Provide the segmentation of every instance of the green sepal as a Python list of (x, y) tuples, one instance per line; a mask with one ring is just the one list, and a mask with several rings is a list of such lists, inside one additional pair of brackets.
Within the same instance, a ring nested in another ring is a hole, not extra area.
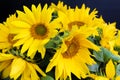
[(93, 53), (95, 57), (95, 59), (101, 62), (106, 62), (110, 59), (111, 59), (116, 62), (120, 62), (120, 56), (115, 55), (107, 49), (102, 47), (101, 46), (101, 50), (97, 52), (95, 51), (93, 51)]
[(60, 48), (60, 47), (62, 43), (62, 39), (68, 36), (69, 34), (69, 32), (67, 31), (63, 31), (65, 32), (61, 32), (49, 41), (45, 46), (48, 50), (48, 48), (51, 49), (55, 49)]
[(98, 72), (99, 70), (98, 71), (99, 67), (99, 64), (94, 64), (92, 65), (88, 65), (89, 70), (92, 72)]
[(120, 65), (119, 63), (116, 67), (116, 76), (120, 76)]
[(41, 77), (41, 79), (39, 80), (54, 80), (54, 78), (48, 75), (45, 77)]

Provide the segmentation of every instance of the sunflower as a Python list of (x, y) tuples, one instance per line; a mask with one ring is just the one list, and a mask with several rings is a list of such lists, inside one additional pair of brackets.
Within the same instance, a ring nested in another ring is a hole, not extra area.
[(10, 27), (9, 23), (12, 21), (17, 19), (15, 13), (14, 15), (10, 15), (7, 19), (6, 22), (2, 23), (4, 24), (0, 23), (0, 49), (7, 49), (12, 48), (13, 44), (17, 41), (12, 39), (14, 38), (13, 37), (15, 36), (15, 34), (11, 34), (10, 31)]
[[(73, 29), (71, 28), (76, 28), (75, 26), (77, 25), (77, 28), (83, 28), (85, 29), (82, 31), (89, 32), (88, 34), (93, 34), (93, 31), (95, 34), (96, 28), (97, 26), (98, 28), (98, 19), (94, 19), (96, 18), (97, 11), (95, 9), (91, 12), (90, 13), (90, 8), (87, 7), (86, 9), (85, 4), (83, 4), (81, 8), (76, 7), (75, 9), (70, 8), (63, 13), (64, 12), (58, 11), (58, 16), (59, 16), (57, 20), (59, 20), (62, 27), (61, 31), (67, 30), (71, 31)], [(103, 24), (102, 20), (99, 20), (99, 24)], [(88, 31), (88, 28), (92, 30)], [(85, 26), (87, 28), (84, 28)]]
[(41, 5), (39, 4), (36, 8), (35, 5), (32, 5), (32, 10), (31, 10), (25, 6), (23, 7), (25, 12), (19, 11), (17, 11), (18, 15), (18, 20), (11, 22), (15, 27), (10, 29), (12, 34), (16, 34), (14, 38), (12, 39), (15, 40), (20, 39), (12, 46), (18, 46), (22, 45), (21, 53), (23, 53), (27, 51), (27, 56), (31, 57), (32, 58), (33, 58), (37, 51), (41, 53), (42, 59), (44, 56), (46, 51), (44, 46), (50, 39), (50, 38), (54, 37), (57, 33), (57, 27), (58, 29), (57, 23), (54, 19), (53, 21), (52, 18), (53, 9), (47, 7), (47, 3), (43, 8), (44, 9), (41, 9)]
[(0, 24), (0, 34), (1, 32), (0, 37), (1, 35), (0, 40), (0, 49), (10, 48), (11, 47), (13, 42), (12, 42), (11, 38), (13, 37), (10, 36), (8, 27), (4, 26), (6, 25)]
[(39, 80), (39, 76), (38, 76), (37, 72), (41, 74), (42, 76), (46, 76), (46, 74), (40, 69), (38, 65), (34, 64), (35, 63), (28, 62), (20, 57), (15, 56), (11, 54), (0, 53), (0, 72), (2, 72), (2, 78), (7, 78), (8, 76), (12, 79), (16, 80), (17, 78), (21, 76), (21, 80)]
[(87, 65), (91, 65), (95, 63), (93, 59), (89, 56), (91, 55), (88, 49), (89, 48), (96, 50), (99, 50), (99, 48), (87, 39), (86, 40), (86, 35), (83, 33), (79, 31), (81, 30), (78, 30), (76, 31), (71, 34), (66, 38), (63, 41), (63, 45), (62, 43), (61, 48), (58, 49), (53, 57), (50, 61), (50, 62), (47, 67), (46, 72), (48, 72), (55, 66), (56, 66), (55, 71), (55, 76), (56, 80), (60, 79), (58, 78), (66, 80), (67, 77), (69, 77), (70, 79), (71, 80), (71, 72), (72, 73), (78, 78), (80, 79), (81, 77), (85, 78), (88, 73), (89, 75), (89, 70), (87, 66)]
[(114, 46), (115, 42), (114, 41), (116, 37), (115, 34), (116, 36), (117, 31), (116, 26), (115, 28), (116, 23), (112, 23), (110, 24), (106, 24), (102, 26), (101, 27), (102, 31), (100, 43), (101, 45), (102, 46), (108, 49), (115, 54), (117, 54), (116, 50), (115, 52), (114, 50)]

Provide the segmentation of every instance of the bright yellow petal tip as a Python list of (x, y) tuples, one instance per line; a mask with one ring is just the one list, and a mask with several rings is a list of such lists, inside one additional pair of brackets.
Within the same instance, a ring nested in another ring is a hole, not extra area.
[(115, 75), (115, 67), (111, 59), (110, 59), (108, 63), (106, 65), (105, 72), (106, 70), (106, 75), (109, 79), (113, 79)]

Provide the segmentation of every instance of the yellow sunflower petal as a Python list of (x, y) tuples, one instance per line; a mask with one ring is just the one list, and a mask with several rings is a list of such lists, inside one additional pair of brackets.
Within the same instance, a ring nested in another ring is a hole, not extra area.
[[(44, 21), (49, 23), (52, 18), (50, 14), (52, 14), (53, 10), (54, 9), (48, 8), (47, 10), (47, 6), (49, 5), (46, 4), (43, 9), (42, 14), (43, 16), (42, 17), (43, 23)], [(45, 13), (47, 16), (47, 17), (44, 15)]]
[(15, 28), (10, 28), (10, 33), (13, 34), (19, 33), (30, 30), (26, 28), (22, 29), (24, 28), (19, 28), (13, 27)]
[[(8, 35), (9, 34), (5, 35), (5, 33), (2, 37), (2, 34), (0, 38), (0, 43), (3, 42), (8, 41), (7, 37)], [(0, 33), (2, 33), (1, 30)]]
[(81, 40), (80, 44), (81, 42), (82, 47), (90, 48), (98, 51), (99, 49), (100, 51), (100, 48), (88, 40), (86, 39), (81, 39), (80, 42)]
[(33, 67), (31, 63), (27, 63), (27, 65), (31, 72), (31, 80), (38, 80), (39, 78), (34, 67)]
[(40, 69), (38, 65), (34, 64), (31, 65), (43, 76), (46, 76), (46, 74)]
[(43, 59), (45, 55), (45, 51), (46, 51), (44, 46), (42, 44), (38, 50), (41, 54), (42, 58)]
[(120, 76), (117, 76), (115, 80), (120, 80)]
[(21, 21), (13, 21), (11, 22), (15, 27), (22, 28), (30, 28), (30, 25), (28, 23)]
[(19, 19), (21, 19), (31, 25), (32, 25), (32, 23), (31, 19), (28, 18), (24, 12), (20, 11), (16, 10), (18, 11), (16, 11), (19, 16)]
[(30, 76), (31, 73), (29, 68), (28, 67), (27, 65), (21, 77), (21, 80), (31, 80), (31, 74)]
[(0, 33), (1, 37), (0, 39), (3, 39), (1, 40), (0, 41), (2, 42), (3, 41), (7, 41), (7, 35), (8, 37), (9, 33), (6, 34), (2, 31), (0, 31), (1, 35)]
[(2, 78), (7, 78), (9, 76), (11, 69), (11, 65), (10, 65), (4, 69), (2, 73)]
[(90, 53), (88, 49), (84, 48), (82, 48), (81, 50), (80, 48), (78, 55), (81, 57), (82, 61), (90, 65), (95, 64), (95, 61), (90, 57)]
[(41, 9), (41, 5), (40, 3), (37, 7), (37, 11), (40, 12), (42, 8)]
[(23, 6), (24, 10), (28, 17), (28, 19), (29, 17), (34, 24), (36, 21), (34, 16), (30, 9), (27, 8), (29, 7)]
[(106, 65), (106, 69), (105, 67), (107, 77), (110, 79), (113, 79), (115, 75), (115, 67), (111, 59), (110, 59), (108, 63)]
[(94, 79), (96, 80), (110, 80), (108, 78), (100, 76), (99, 76)]
[[(49, 72), (53, 67), (57, 65), (58, 62), (56, 62), (60, 59), (55, 57), (59, 57), (59, 51), (57, 51), (57, 52), (50, 61), (50, 62), (47, 67), (46, 70), (46, 72)], [(57, 59), (57, 60), (56, 61), (56, 59)]]
[(0, 53), (0, 62), (3, 61), (9, 60), (14, 58), (16, 57), (10, 54), (8, 54)]
[(22, 46), (21, 53), (24, 53), (30, 46), (33, 41), (33, 38), (30, 38), (29, 41), (25, 41), (24, 45)]
[(81, 63), (76, 63), (76, 60), (71, 60), (71, 63), (69, 63), (71, 68), (71, 71), (79, 80), (81, 76), (84, 78), (87, 76), (84, 74), (89, 74), (89, 70), (85, 64), (83, 63), (79, 64)]
[(39, 13), (41, 10), (40, 4), (38, 9), (37, 7), (36, 9), (35, 5), (32, 5), (32, 11), (35, 17), (37, 23), (39, 23), (41, 18), (40, 14), (42, 13)]
[(29, 29), (28, 31), (26, 30), (27, 31), (23, 31), (14, 37), (13, 40), (15, 40), (29, 36), (30, 32), (29, 34)]
[(26, 65), (26, 63), (23, 59), (19, 58), (15, 58), (17, 59), (14, 59), (11, 65), (11, 67), (10, 78), (12, 78), (16, 79), (22, 74), (25, 69)]
[(0, 30), (6, 33), (10, 32), (9, 31), (9, 28), (6, 26), (0, 23)]
[(4, 69), (10, 65), (11, 61), (9, 60), (7, 61), (3, 61), (5, 62), (0, 63), (0, 72)]
[[(62, 63), (58, 62), (58, 65), (56, 65), (55, 72), (55, 79), (57, 80), (61, 77), (64, 72), (65, 71), (63, 67), (65, 65)], [(64, 76), (65, 76), (65, 75), (64, 74)]]
[(3, 42), (5, 43), (0, 43), (0, 49), (3, 49), (8, 48), (12, 45), (7, 42)]
[[(31, 45), (28, 51), (28, 54), (26, 54), (32, 58), (34, 57), (36, 50), (37, 51), (40, 41), (36, 39), (35, 39)], [(31, 56), (32, 54), (33, 56)], [(34, 55), (33, 55), (33, 54), (34, 54)]]
[(13, 45), (14, 47), (17, 46), (21, 45), (27, 40), (31, 37), (29, 36), (27, 36), (27, 37), (19, 40)]

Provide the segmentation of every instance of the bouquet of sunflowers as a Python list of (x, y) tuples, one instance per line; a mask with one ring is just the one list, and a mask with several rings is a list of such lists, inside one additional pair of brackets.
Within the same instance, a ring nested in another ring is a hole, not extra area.
[(0, 78), (4, 80), (79, 80), (77, 79), (84, 80), (120, 80), (120, 30), (116, 28), (116, 23), (106, 23), (100, 15), (100, 18), (97, 14), (98, 12), (95, 8), (92, 12), (89, 7), (86, 7), (84, 3), (81, 8), (78, 7), (72, 8), (59, 1), (57, 5), (53, 3), (49, 7), (46, 3), (42, 8), (40, 3), (38, 6), (32, 5), (30, 10), (27, 6), (23, 6), (24, 11), (17, 10), (15, 14), (10, 15), (4, 23), (0, 23)]

